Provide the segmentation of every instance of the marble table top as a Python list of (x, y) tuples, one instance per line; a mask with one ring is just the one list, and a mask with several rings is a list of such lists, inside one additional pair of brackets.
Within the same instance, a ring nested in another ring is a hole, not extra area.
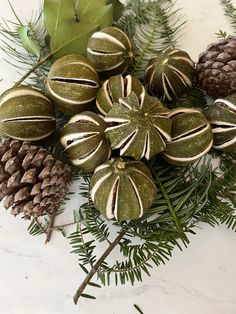
[[(236, 240), (234, 231), (227, 230), (224, 226), (213, 228), (202, 224), (196, 229), (197, 235), (190, 236), (191, 242), (188, 248), (182, 252), (175, 250), (171, 259), (166, 265), (155, 268), (151, 271), (151, 277), (144, 276), (143, 282), (132, 287), (131, 285), (106, 287), (95, 291), (97, 299), (93, 300), (81, 299), (79, 306), (74, 306), (72, 299), (74, 293), (84, 276), (78, 265), (77, 256), (70, 253), (69, 241), (59, 233), (54, 233), (51, 242), (45, 246), (43, 237), (33, 237), (28, 234), (27, 229), (28, 223), (12, 216), (1, 207), (0, 219), (0, 314), (133, 314), (138, 313), (133, 305), (138, 304), (145, 314), (236, 314)], [(183, 8), (182, 12), (188, 21), (187, 25), (180, 40), (181, 47), (189, 52), (195, 62), (200, 52), (204, 50), (208, 44), (216, 40), (216, 33), (220, 29), (232, 33), (230, 24), (224, 15), (218, 0), (177, 0), (177, 7)], [(1, 51), (0, 68), (0, 92), (10, 87), (17, 76), (14, 69), (2, 59), (4, 55)], [(32, 9), (38, 8), (40, 1), (36, 0), (11, 0), (12, 4), (22, 19), (31, 17)], [(13, 16), (7, 0), (0, 0), (0, 14), (2, 18), (12, 20)], [(77, 208), (81, 201), (77, 193), (68, 205), (67, 212)], [(65, 215), (57, 219), (63, 222), (69, 218)]]

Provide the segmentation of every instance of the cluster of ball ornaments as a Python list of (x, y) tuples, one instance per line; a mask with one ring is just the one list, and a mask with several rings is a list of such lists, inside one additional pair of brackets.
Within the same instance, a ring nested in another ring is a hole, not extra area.
[[(231, 37), (211, 46), (201, 55), (197, 67), (185, 51), (172, 48), (156, 53), (147, 65), (145, 82), (147, 90), (139, 79), (130, 75), (124, 76), (131, 63), (135, 53), (131, 41), (124, 32), (115, 27), (106, 27), (92, 35), (88, 43), (87, 57), (75, 54), (60, 58), (52, 65), (46, 83), (46, 96), (34, 89), (24, 86), (8, 90), (0, 97), (0, 128), (3, 135), (18, 140), (37, 141), (51, 135), (55, 128), (54, 105), (69, 118), (68, 123), (61, 130), (61, 143), (71, 163), (85, 172), (93, 173), (91, 180), (91, 197), (96, 208), (109, 219), (114, 218), (120, 221), (140, 218), (151, 206), (156, 196), (157, 188), (150, 171), (145, 162), (159, 153), (168, 162), (177, 166), (185, 166), (193, 163), (209, 151), (212, 147), (228, 152), (236, 152), (236, 96), (228, 96), (236, 92), (236, 39)], [(205, 114), (197, 108), (178, 108), (170, 111), (162, 102), (170, 101), (185, 94), (196, 75), (200, 83), (209, 95), (228, 97), (218, 99), (208, 109)]]

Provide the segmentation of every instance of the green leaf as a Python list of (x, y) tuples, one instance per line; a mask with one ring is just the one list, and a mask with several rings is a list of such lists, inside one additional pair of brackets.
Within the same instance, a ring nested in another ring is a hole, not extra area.
[(98, 26), (97, 24), (87, 24), (77, 23), (73, 21), (62, 23), (55, 35), (51, 40), (51, 52), (55, 52), (54, 57), (59, 58), (66, 55), (75, 53), (79, 54), (86, 55), (86, 50), (88, 41), (92, 34), (97, 30)]
[(102, 28), (109, 26), (112, 24), (113, 16), (113, 7), (111, 3), (110, 5), (106, 5), (98, 9), (94, 9), (86, 13), (81, 19), (81, 23), (90, 24), (97, 24)]
[(39, 57), (40, 55), (40, 47), (35, 40), (31, 39), (28, 34), (29, 29), (28, 26), (22, 26), (17, 28), (17, 31), (20, 37), (24, 48), (30, 53), (35, 56)]
[(92, 10), (97, 9), (98, 9), (103, 6), (106, 5), (107, 0), (76, 0), (75, 3), (75, 9), (76, 15), (80, 18), (81, 18), (87, 13)]
[(113, 20), (116, 21), (121, 17), (125, 8), (125, 6), (118, 0), (110, 0), (109, 3), (111, 3), (113, 6)]
[(49, 35), (52, 36), (56, 33), (60, 26), (63, 22), (71, 20), (75, 18), (74, 5), (74, 1), (72, 0), (44, 0), (44, 9), (43, 7), (44, 22), (46, 29)]

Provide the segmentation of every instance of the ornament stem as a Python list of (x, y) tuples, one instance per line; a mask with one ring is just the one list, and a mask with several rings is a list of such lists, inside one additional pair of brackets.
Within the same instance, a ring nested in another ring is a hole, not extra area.
[(75, 304), (77, 304), (78, 301), (86, 287), (89, 283), (93, 277), (97, 272), (99, 268), (112, 251), (119, 243), (124, 236), (126, 232), (125, 230), (122, 230), (116, 238), (108, 247), (97, 261), (94, 266), (90, 271), (78, 289), (73, 298)]

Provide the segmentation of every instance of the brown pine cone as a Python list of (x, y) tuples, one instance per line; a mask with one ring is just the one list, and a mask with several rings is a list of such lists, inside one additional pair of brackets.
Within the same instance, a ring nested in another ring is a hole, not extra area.
[(236, 92), (236, 37), (230, 36), (227, 38), (219, 41), (208, 46), (206, 51), (199, 55), (199, 60), (197, 66), (197, 71), (198, 79), (202, 87), (207, 93), (209, 95), (215, 98), (224, 97)]
[(63, 200), (71, 180), (71, 175), (69, 169), (62, 162), (55, 159), (46, 149), (33, 145), (29, 142), (21, 142), (17, 140), (12, 140), (8, 139), (0, 143), (0, 200), (3, 200), (3, 206), (6, 208), (11, 208), (11, 214), (16, 215), (22, 213), (24, 218), (28, 219), (32, 216), (40, 216), (48, 213), (53, 214)]

